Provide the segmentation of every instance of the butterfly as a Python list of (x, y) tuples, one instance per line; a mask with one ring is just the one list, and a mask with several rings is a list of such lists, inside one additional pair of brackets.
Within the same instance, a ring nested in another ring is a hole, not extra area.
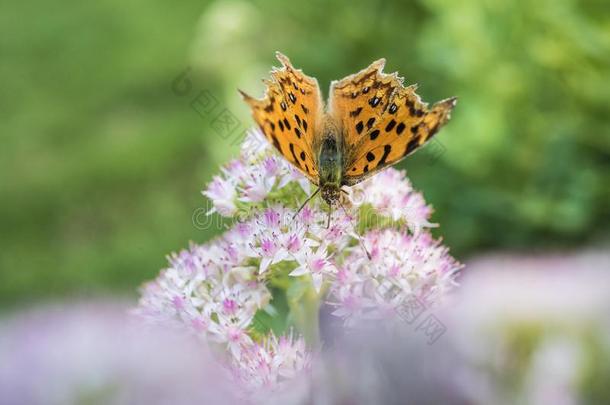
[(263, 99), (256, 99), (239, 90), (244, 100), (250, 107), (254, 119), (267, 139), (280, 153), (318, 188), (303, 204), (301, 208), (320, 191), (323, 200), (331, 207), (339, 200), (342, 187), (355, 185), (387, 167), (396, 164), (428, 142), (449, 119), (458, 98), (454, 97), (440, 101), (429, 108), (416, 93), (417, 85), (403, 86), (403, 80), (397, 73), (387, 74), (382, 71), (385, 64), (385, 59), (379, 59), (360, 72), (331, 83), (327, 106), (325, 107), (317, 80), (304, 74), (301, 69), (294, 69), (288, 57), (277, 51), (276, 56), (283, 67), (271, 69), (271, 80), (264, 80), (266, 91)]

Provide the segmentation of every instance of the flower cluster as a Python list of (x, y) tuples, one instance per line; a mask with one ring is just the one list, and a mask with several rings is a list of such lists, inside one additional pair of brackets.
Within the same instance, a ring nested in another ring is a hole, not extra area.
[[(334, 306), (334, 313), (347, 327), (364, 320), (394, 318), (410, 296), (425, 297), (428, 303), (438, 302), (454, 282), (454, 276), (461, 266), (426, 229), (434, 226), (429, 221), (432, 210), (412, 187), (404, 172), (389, 169), (347, 190), (342, 203), (332, 209), (318, 197), (298, 212), (299, 205), (312, 192), (310, 182), (270, 147), (259, 131), (252, 131), (245, 140), (239, 157), (225, 166), (203, 193), (214, 204), (211, 213), (234, 219), (234, 225), (221, 237), (202, 246), (194, 245), (188, 250), (169, 258), (169, 267), (154, 281), (145, 286), (136, 312), (148, 320), (188, 328), (207, 342), (218, 344), (225, 350), (235, 378), (250, 389), (277, 389), (281, 382), (307, 369), (312, 355), (301, 337), (277, 336), (270, 329), (257, 327), (257, 316), (277, 317), (284, 313), (284, 328), (294, 327), (299, 298), (315, 296), (317, 306), (327, 303)], [(286, 298), (289, 307), (278, 311), (276, 300), (278, 293)], [(309, 285), (311, 293), (303, 293), (303, 285)]]
[(448, 253), (447, 249), (431, 238), (430, 233), (420, 233), (413, 235), (402, 233), (394, 229), (369, 231), (364, 237), (364, 245), (370, 253), (370, 259), (358, 250), (351, 251), (339, 268), (336, 279), (331, 288), (330, 302), (338, 308), (332, 313), (344, 319), (348, 326), (365, 320), (396, 319), (412, 297), (428, 303), (435, 304), (443, 298), (447, 289), (453, 286), (455, 273), (462, 267)]
[(264, 387), (271, 391), (282, 390), (285, 386), (290, 384), (300, 371), (308, 372), (311, 366), (311, 353), (307, 349), (303, 338), (295, 338), (290, 334), (279, 338), (271, 335), (260, 344), (252, 345), (244, 352), (239, 365), (233, 369), (235, 379), (240, 382), (242, 386), (249, 386)]
[(225, 217), (240, 216), (268, 198), (273, 190), (276, 198), (280, 195), (285, 198), (296, 191), (293, 187), (286, 189), (287, 185), (292, 182), (296, 182), (305, 193), (310, 193), (310, 185), (308, 180), (298, 173), (296, 169), (286, 163), (283, 158), (273, 153), (261, 133), (257, 131), (251, 131), (244, 141), (239, 158), (231, 161), (222, 169), (221, 175), (215, 176), (210, 184), (203, 194), (211, 200), (214, 206), (212, 212), (216, 212)]
[(394, 221), (403, 221), (410, 231), (416, 233), (424, 229), (436, 226), (428, 221), (432, 213), (432, 208), (426, 204), (421, 193), (415, 192), (410, 182), (406, 177), (404, 172), (393, 169), (389, 169), (377, 174), (374, 178), (354, 186), (351, 191), (351, 199), (356, 206), (370, 205), (376, 214)]
[(245, 391), (267, 387), (279, 389), (282, 381), (308, 368), (311, 357), (302, 338), (287, 336), (277, 337), (271, 333), (259, 340), (253, 327), (256, 314), (269, 306), (271, 294), (264, 281), (266, 269), (279, 262), (296, 260), (301, 263), (292, 273), (304, 274), (312, 263), (312, 269), (321, 273), (329, 265), (328, 261), (311, 259), (318, 256), (312, 249), (315, 242), (304, 237), (307, 227), (300, 221), (292, 222), (298, 226), (283, 225), (283, 219), (294, 213), (278, 208), (269, 208), (248, 221), (239, 223), (220, 238), (205, 245), (192, 245), (189, 249), (168, 257), (169, 265), (155, 280), (143, 286), (139, 305), (133, 312), (151, 325), (163, 325), (188, 331), (215, 348), (224, 349), (227, 355), (224, 360), (230, 371), (240, 382)]
[(247, 331), (257, 311), (265, 306), (270, 300), (270, 293), (264, 284), (257, 281), (254, 267), (240, 266), (243, 261), (243, 251), (247, 242), (245, 231), (238, 227), (214, 243), (203, 246), (192, 245), (189, 249), (169, 257), (169, 267), (162, 271), (158, 278), (143, 287), (139, 307), (134, 311), (144, 319), (154, 324), (161, 323), (179, 328), (186, 326), (196, 335), (206, 340), (225, 345), (234, 357), (239, 359), (243, 348), (253, 343)]

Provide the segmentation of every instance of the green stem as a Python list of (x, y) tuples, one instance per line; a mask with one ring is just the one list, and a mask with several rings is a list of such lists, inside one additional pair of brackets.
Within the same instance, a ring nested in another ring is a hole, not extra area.
[(320, 297), (316, 292), (309, 276), (294, 278), (287, 292), (288, 303), (290, 310), (290, 316), (294, 325), (303, 335), (307, 343), (312, 347), (317, 347), (320, 343), (319, 320)]

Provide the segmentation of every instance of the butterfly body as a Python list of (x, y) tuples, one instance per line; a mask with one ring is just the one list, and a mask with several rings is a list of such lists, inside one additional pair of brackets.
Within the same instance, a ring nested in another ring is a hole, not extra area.
[(343, 146), (341, 142), (341, 135), (335, 125), (330, 122), (330, 118), (326, 117), (326, 123), (323, 127), (324, 132), (321, 137), (321, 143), (319, 147), (319, 153), (317, 157), (318, 175), (318, 181), (317, 185), (319, 186), (322, 198), (330, 205), (337, 201), (340, 195), (340, 187), (342, 186), (343, 176), (342, 168), (343, 166)]
[(277, 56), (283, 66), (271, 72), (272, 80), (265, 81), (267, 88), (265, 96), (261, 99), (254, 99), (241, 91), (242, 96), (252, 109), (253, 117), (268, 140), (282, 155), (313, 183), (318, 186), (323, 199), (332, 206), (340, 198), (341, 187), (354, 185), (385, 168), (395, 164), (421, 147), (449, 120), (456, 98), (450, 98), (439, 102), (429, 108), (415, 92), (417, 85), (403, 87), (403, 79), (394, 74), (386, 74), (381, 71), (386, 60), (380, 59), (362, 71), (331, 83), (328, 105), (324, 106), (317, 80), (294, 68), (287, 57), (278, 52)]

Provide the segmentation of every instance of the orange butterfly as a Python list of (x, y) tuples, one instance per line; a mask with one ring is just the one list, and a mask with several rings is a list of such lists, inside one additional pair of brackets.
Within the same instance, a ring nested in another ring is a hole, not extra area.
[(436, 103), (430, 109), (415, 92), (417, 85), (403, 86), (403, 79), (396, 74), (386, 74), (382, 72), (385, 63), (384, 59), (377, 60), (364, 70), (340, 80), (331, 82), (328, 106), (324, 106), (317, 80), (307, 76), (300, 70), (294, 68), (286, 56), (277, 51), (276, 56), (283, 66), (279, 69), (273, 68), (270, 80), (264, 80), (267, 87), (265, 95), (261, 100), (250, 97), (240, 90), (243, 99), (250, 105), (254, 119), (267, 138), (282, 155), (314, 183), (318, 188), (303, 205), (319, 192), (330, 207), (339, 200), (341, 187), (354, 185), (385, 168), (398, 162), (427, 142), (448, 120), (457, 99), (453, 97)]

